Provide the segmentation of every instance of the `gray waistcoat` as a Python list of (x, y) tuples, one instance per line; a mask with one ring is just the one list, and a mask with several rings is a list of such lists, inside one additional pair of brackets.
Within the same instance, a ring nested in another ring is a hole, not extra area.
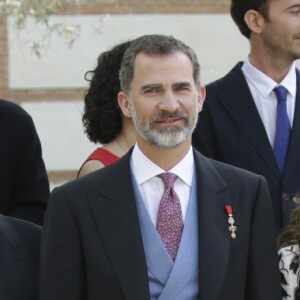
[(194, 173), (190, 197), (181, 241), (175, 262), (173, 262), (163, 244), (152, 222), (144, 204), (143, 200), (136, 182), (134, 182), (134, 189), (137, 206), (138, 214), (141, 230), (147, 265), (151, 300), (190, 300), (197, 299), (199, 289), (198, 282), (198, 226), (197, 203), (197, 190), (195, 177)]

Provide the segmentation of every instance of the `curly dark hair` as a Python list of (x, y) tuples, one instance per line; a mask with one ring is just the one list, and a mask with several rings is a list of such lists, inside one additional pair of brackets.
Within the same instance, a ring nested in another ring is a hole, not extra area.
[(97, 67), (92, 71), (86, 72), (84, 79), (90, 82), (90, 87), (86, 91), (84, 99), (85, 106), (82, 121), (85, 128), (85, 132), (90, 140), (95, 143), (105, 144), (113, 140), (120, 132), (122, 128), (122, 118), (121, 111), (118, 104), (117, 97), (118, 93), (120, 90), (119, 71), (123, 55), (131, 41), (127, 41), (116, 46), (110, 50), (102, 53), (98, 58), (97, 63)]
[(294, 202), (295, 202), (297, 206), (296, 207), (292, 212), (290, 220), (288, 224), (280, 233), (277, 239), (277, 244), (279, 248), (295, 244), (298, 244), (300, 248), (300, 194), (299, 194), (294, 197)]

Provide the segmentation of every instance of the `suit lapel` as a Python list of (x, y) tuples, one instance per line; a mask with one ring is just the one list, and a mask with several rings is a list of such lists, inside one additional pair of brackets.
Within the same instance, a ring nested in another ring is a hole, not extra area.
[(224, 91), (222, 94), (222, 98), (218, 100), (227, 112), (233, 119), (247, 138), (251, 144), (273, 172), (278, 179), (281, 180), (281, 176), (266, 132), (252, 97), (252, 95), (248, 86), (245, 78), (241, 70), (241, 64), (237, 64), (228, 75), (221, 81), (219, 83)]
[(286, 179), (287, 181), (289, 176), (292, 172), (294, 167), (296, 167), (298, 162), (300, 158), (299, 152), (300, 146), (300, 122), (299, 118), (300, 114), (300, 92), (298, 89), (300, 86), (300, 75), (298, 69), (297, 71), (297, 88), (296, 99), (294, 115), (293, 125), (291, 134), (289, 147), (287, 159), (286, 164), (286, 170), (284, 176), (284, 182)]
[(200, 299), (219, 299), (220, 290), (225, 279), (227, 264), (229, 259), (230, 235), (228, 228), (227, 217), (225, 211), (225, 205), (235, 203), (238, 194), (236, 188), (228, 186), (207, 159), (198, 153), (195, 154), (196, 166), (198, 193), (199, 227), (199, 287)]
[(149, 291), (146, 262), (145, 257), (134, 195), (131, 176), (129, 158), (130, 160), (130, 153), (116, 163), (108, 167), (107, 171), (106, 182), (104, 182), (98, 195), (89, 199), (100, 236), (103, 241), (110, 259), (119, 281), (125, 299), (149, 299)]

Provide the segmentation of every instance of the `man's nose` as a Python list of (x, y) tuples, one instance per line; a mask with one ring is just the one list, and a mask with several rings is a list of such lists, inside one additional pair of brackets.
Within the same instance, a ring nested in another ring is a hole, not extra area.
[(166, 92), (162, 97), (159, 103), (159, 109), (163, 111), (173, 112), (175, 111), (179, 108), (179, 104), (178, 100), (174, 94), (173, 92)]

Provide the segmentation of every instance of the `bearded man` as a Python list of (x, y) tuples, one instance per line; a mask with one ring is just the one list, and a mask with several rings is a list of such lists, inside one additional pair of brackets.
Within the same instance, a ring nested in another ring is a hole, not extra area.
[(145, 35), (133, 41), (124, 54), (120, 72), (121, 89), (118, 98), (121, 109), (126, 117), (131, 118), (136, 129), (136, 144), (130, 152), (114, 164), (53, 190), (47, 213), (42, 245), (40, 291), (40, 299), (105, 300), (146, 300), (150, 299), (171, 300), (213, 299), (232, 300), (281, 299), (278, 263), (275, 242), (275, 228), (267, 185), (263, 177), (206, 158), (192, 148), (191, 139), (205, 96), (205, 90), (199, 79), (199, 64), (193, 49), (172, 37), (160, 35)]

